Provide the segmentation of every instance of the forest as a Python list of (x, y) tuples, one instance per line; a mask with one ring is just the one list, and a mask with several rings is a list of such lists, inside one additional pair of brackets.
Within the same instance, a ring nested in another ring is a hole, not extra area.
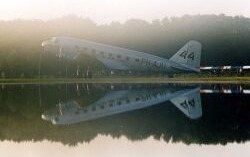
[(79, 38), (112, 45), (144, 52), (167, 58), (170, 57), (189, 40), (198, 40), (202, 45), (202, 54), (201, 65), (207, 66), (228, 65), (250, 65), (250, 46), (249, 42), (250, 36), (250, 19), (242, 16), (227, 16), (222, 14), (220, 15), (197, 15), (191, 16), (187, 15), (180, 17), (167, 17), (162, 19), (158, 19), (148, 22), (141, 19), (130, 19), (123, 23), (115, 22), (107, 24), (97, 24), (91, 19), (70, 15), (45, 21), (39, 20), (28, 20), (18, 19), (10, 21), (0, 21), (0, 78), (37, 78), (39, 74), (39, 61), (40, 55), (42, 56), (41, 65), (41, 73), (42, 77), (48, 77), (52, 78), (59, 77), (65, 77), (65, 69), (67, 66), (67, 73), (68, 77), (76, 77), (76, 70), (78, 67), (83, 75), (86, 70), (89, 66), (93, 73), (99, 73), (106, 70), (104, 66), (96, 60), (88, 56), (80, 56), (75, 60), (69, 60), (66, 58), (59, 58), (53, 54), (44, 53), (41, 45), (42, 41), (46, 40), (54, 36), (66, 36)]

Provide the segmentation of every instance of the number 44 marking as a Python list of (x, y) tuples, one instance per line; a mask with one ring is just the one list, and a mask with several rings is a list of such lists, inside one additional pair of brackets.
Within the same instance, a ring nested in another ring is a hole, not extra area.
[(195, 100), (193, 99), (189, 100), (185, 100), (184, 102), (180, 103), (181, 106), (186, 109), (190, 107), (188, 106), (195, 107)]
[(186, 58), (194, 60), (195, 54), (194, 56), (194, 52), (187, 52), (186, 50), (182, 52), (179, 56), (183, 57), (185, 60)]

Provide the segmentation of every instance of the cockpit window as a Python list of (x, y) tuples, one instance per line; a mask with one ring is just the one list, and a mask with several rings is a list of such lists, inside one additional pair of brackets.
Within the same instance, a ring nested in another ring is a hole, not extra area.
[(52, 41), (56, 44), (60, 43), (59, 42), (58, 38), (54, 37), (53, 36)]

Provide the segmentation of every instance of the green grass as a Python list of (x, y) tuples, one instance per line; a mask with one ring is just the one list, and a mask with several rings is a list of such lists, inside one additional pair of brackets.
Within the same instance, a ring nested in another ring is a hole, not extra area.
[(0, 83), (3, 84), (34, 84), (45, 83), (43, 84), (52, 83), (250, 83), (250, 77), (193, 77), (176, 77), (172, 78), (164, 77), (130, 77), (127, 76), (123, 77), (112, 77), (92, 78), (44, 78), (38, 79), (40, 78), (34, 78), (10, 79), (0, 79)]

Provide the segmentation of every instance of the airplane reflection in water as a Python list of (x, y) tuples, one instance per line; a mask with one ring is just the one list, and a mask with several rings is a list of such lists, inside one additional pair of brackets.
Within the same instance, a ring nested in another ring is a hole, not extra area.
[(95, 102), (85, 107), (80, 107), (76, 100), (71, 100), (64, 103), (59, 103), (55, 109), (49, 110), (42, 114), (42, 119), (45, 120), (50, 121), (54, 124), (70, 124), (99, 118), (113, 115), (126, 112), (144, 108), (159, 104), (168, 101), (172, 102), (175, 106), (189, 118), (192, 119), (197, 119), (202, 116), (202, 112), (200, 94), (199, 95), (200, 89), (199, 87), (186, 89), (175, 87), (168, 87), (170, 88), (162, 87), (156, 87), (158, 88), (142, 89), (133, 89), (115, 90), (107, 92), (104, 96)]
[(225, 86), (217, 85), (210, 85), (201, 87), (193, 86), (182, 87), (180, 86), (159, 86), (147, 88), (140, 87), (139, 89), (132, 86), (128, 88), (122, 89), (113, 89), (113, 86), (111, 86), (111, 90), (104, 95), (103, 97), (91, 104), (81, 107), (77, 101), (73, 100), (57, 104), (55, 108), (51, 110), (45, 111), (42, 115), (42, 119), (45, 120), (50, 121), (54, 124), (69, 124), (96, 119), (117, 114), (144, 108), (163, 103), (169, 101), (174, 105), (184, 114), (190, 119), (199, 119), (202, 115), (202, 110), (201, 99), (200, 94), (213, 94), (211, 93), (220, 94), (250, 94), (250, 89), (245, 89), (239, 85), (230, 86), (224, 85)]

